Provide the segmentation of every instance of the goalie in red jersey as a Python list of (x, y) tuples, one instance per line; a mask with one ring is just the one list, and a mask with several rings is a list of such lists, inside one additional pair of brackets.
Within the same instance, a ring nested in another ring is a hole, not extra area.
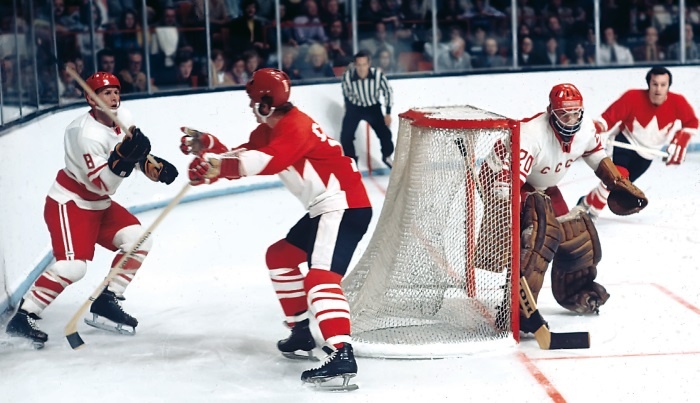
[[(598, 133), (610, 131), (617, 133), (614, 138), (616, 142), (627, 143), (636, 150), (614, 146), (612, 156), (612, 160), (622, 175), (634, 182), (647, 171), (654, 157), (644, 149), (659, 150), (665, 144), (669, 144), (667, 150), (669, 154), (665, 165), (679, 165), (684, 161), (688, 145), (692, 136), (698, 133), (698, 119), (692, 107), (682, 95), (669, 91), (672, 81), (671, 71), (658, 65), (650, 69), (646, 75), (647, 89), (635, 89), (625, 92), (620, 98), (613, 102), (596, 122), (596, 129)], [(592, 218), (597, 218), (608, 202), (609, 189), (601, 182), (597, 187), (579, 199), (578, 205), (585, 207)], [(680, 121), (681, 128), (674, 133), (672, 129), (676, 121)]]
[[(266, 68), (256, 71), (246, 85), (251, 107), (259, 124), (246, 143), (229, 150), (214, 135), (184, 130), (181, 148), (184, 153), (197, 155), (190, 165), (189, 176), (194, 184), (211, 183), (221, 178), (232, 180), (255, 175), (278, 175), (287, 188), (300, 200), (308, 212), (291, 228), (286, 236), (268, 248), (266, 258), (271, 280), (292, 334), (277, 343), (278, 350), (287, 358), (311, 358), (316, 343), (309, 328), (310, 312), (314, 315), (325, 342), (323, 350), (329, 355), (320, 367), (304, 371), (301, 377), (304, 382), (319, 383), (337, 377), (343, 377), (343, 389), (357, 388), (347, 383), (357, 372), (350, 336), (350, 308), (340, 284), (358, 244), (368, 229), (372, 214), (371, 204), (354, 160), (344, 155), (340, 144), (326, 135), (316, 122), (289, 102), (291, 82), (286, 73), (276, 69)], [(308, 273), (302, 274), (299, 264), (308, 263)]]

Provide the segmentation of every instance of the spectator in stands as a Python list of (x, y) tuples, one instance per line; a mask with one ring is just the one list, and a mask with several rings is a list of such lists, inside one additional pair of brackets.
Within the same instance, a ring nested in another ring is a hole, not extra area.
[(487, 0), (472, 0), (472, 7), (466, 11), (465, 16), (472, 25), (479, 25), (492, 28), (497, 25), (496, 20), (505, 18), (506, 17), (504, 13), (496, 8), (491, 6)]
[(242, 54), (245, 64), (245, 69), (248, 77), (252, 77), (252, 74), (262, 66), (261, 60), (259, 54), (253, 49), (245, 52)]
[(151, 38), (150, 50), (154, 76), (163, 75), (175, 76), (175, 60), (178, 50), (182, 49), (186, 49), (189, 45), (182, 33), (177, 18), (176, 9), (172, 6), (163, 8), (163, 16), (159, 24), (155, 27), (154, 32)]
[(81, 54), (77, 54), (72, 57), (72, 60), (75, 65), (75, 70), (81, 78), (85, 79), (89, 76), (86, 73), (84, 60)]
[(665, 60), (665, 54), (663, 49), (659, 44), (659, 35), (657, 29), (652, 26), (646, 28), (644, 40), (644, 44), (641, 45), (634, 48), (633, 53), (634, 60), (637, 62), (657, 62)]
[(544, 62), (540, 56), (538, 52), (535, 51), (534, 47), (534, 43), (531, 37), (525, 36), (521, 37), (518, 55), (518, 67), (522, 67), (525, 68), (544, 64)]
[(367, 52), (371, 55), (376, 53), (378, 49), (383, 47), (389, 49), (394, 56), (395, 52), (394, 45), (390, 43), (389, 36), (387, 32), (386, 24), (380, 21), (375, 23), (375, 27), (374, 36), (370, 38), (360, 41), (358, 45), (359, 49), (363, 50)]
[(305, 62), (300, 73), (302, 78), (308, 79), (335, 77), (334, 72), (328, 60), (328, 55), (324, 46), (319, 43), (312, 43), (309, 48), (306, 55)]
[(569, 57), (569, 64), (573, 66), (589, 66), (595, 64), (595, 60), (593, 55), (589, 54), (583, 41), (578, 41), (574, 46)]
[(109, 48), (104, 48), (97, 52), (97, 61), (98, 71), (104, 72), (116, 75), (115, 69), (116, 65), (116, 56), (114, 52)]
[(2, 80), (2, 92), (3, 96), (8, 97), (16, 97), (18, 94), (18, 83), (16, 74), (14, 72), (14, 56), (10, 55), (0, 58), (0, 77)]
[(298, 52), (297, 48), (289, 46), (284, 46), (282, 49), (282, 70), (289, 76), (290, 80), (298, 80), (302, 78), (300, 73), (300, 69), (297, 63)]
[(326, 47), (328, 51), (329, 59), (333, 67), (346, 66), (352, 59), (352, 46), (348, 38), (347, 31), (345, 27), (345, 23), (338, 19), (336, 19), (331, 21), (327, 27), (328, 32), (327, 33), (328, 39), (326, 43)]
[(66, 61), (61, 67), (59, 73), (59, 79), (58, 88), (60, 100), (62, 102), (68, 101), (69, 102), (82, 98), (83, 94), (78, 84), (72, 76), (67, 71), (68, 68), (75, 70), (76, 67), (74, 61)]
[(552, 36), (547, 39), (545, 43), (544, 53), (542, 59), (543, 63), (542, 65), (549, 67), (553, 67), (560, 66), (568, 64), (568, 59), (565, 52), (560, 46), (557, 38)]
[[(568, 31), (562, 24), (559, 16), (555, 15), (550, 15), (546, 21), (546, 26), (542, 33), (541, 38), (545, 44), (553, 37), (556, 41), (560, 50), (564, 50), (568, 48), (568, 41), (569, 35)], [(550, 6), (552, 5), (550, 2)]]
[(119, 72), (119, 76), (118, 77), (121, 83), (121, 93), (128, 93), (147, 92), (147, 77), (143, 70), (143, 55), (141, 50), (137, 49), (131, 49), (127, 55), (127, 66)]
[(313, 43), (325, 43), (327, 39), (326, 35), (319, 16), (318, 5), (315, 0), (304, 0), (304, 10), (303, 14), (296, 17), (293, 21), (295, 26), (294, 31), (294, 40), (300, 45), (309, 45)]
[(468, 35), (467, 40), (466, 51), (473, 57), (478, 57), (484, 53), (484, 45), (487, 35), (485, 27), (481, 25), (474, 26), (472, 33)]
[(380, 0), (364, 0), (362, 5), (358, 11), (358, 30), (361, 36), (365, 38), (372, 35), (375, 29), (375, 24), (379, 22), (383, 22), (385, 17), (385, 13), (382, 7)]
[(117, 31), (111, 35), (109, 37), (108, 43), (111, 48), (120, 53), (121, 56), (125, 56), (132, 49), (143, 49), (143, 42), (141, 26), (137, 19), (137, 13), (132, 9), (126, 9), (117, 23)]
[[(693, 27), (691, 24), (685, 24), (685, 53), (686, 61), (696, 61), (700, 60), (700, 48), (694, 40), (694, 36)], [(670, 45), (668, 59), (676, 61), (680, 60), (680, 54), (681, 56), (680, 47), (680, 42), (677, 42)]]
[(465, 10), (460, 0), (446, 0), (443, 2), (438, 2), (437, 13), (437, 18), (442, 26), (448, 26), (452, 24), (456, 23), (465, 19)]
[[(392, 156), (394, 149), (390, 127), (391, 123), (391, 109), (393, 105), (393, 94), (391, 86), (382, 71), (371, 66), (371, 58), (368, 53), (361, 51), (354, 55), (354, 62), (345, 72), (342, 77), (342, 86), (345, 103), (345, 115), (343, 119), (340, 138), (345, 155), (357, 160), (354, 143), (356, 130), (361, 120), (365, 120), (373, 129), (380, 141), (381, 146), (382, 160), (390, 169), (393, 164)], [(385, 99), (386, 114), (382, 114), (381, 95)]]
[(613, 65), (617, 64), (621, 65), (634, 63), (634, 59), (629, 49), (628, 48), (617, 43), (617, 35), (612, 27), (607, 27), (604, 31), (603, 40), (600, 47), (600, 61), (602, 65)]
[(377, 61), (377, 66), (385, 75), (390, 75), (398, 72), (392, 53), (386, 48), (380, 48), (375, 55), (373, 59)]
[(476, 58), (475, 67), (480, 68), (501, 68), (508, 65), (508, 60), (499, 53), (499, 46), (497, 40), (493, 37), (487, 37), (484, 43), (484, 53)]
[(193, 74), (194, 68), (194, 60), (193, 53), (188, 50), (181, 50), (177, 52), (175, 60), (176, 70), (167, 70), (160, 76), (156, 78), (157, 85), (164, 89), (172, 89), (191, 88), (198, 87), (199, 77)]
[(211, 81), (212, 86), (216, 87), (219, 86), (227, 86), (236, 84), (227, 74), (226, 67), (226, 62), (224, 54), (221, 49), (211, 49), (211, 71), (209, 75), (209, 78)]
[(347, 21), (344, 11), (340, 7), (339, 0), (326, 0), (324, 6), (322, 3), (322, 9), (320, 15), (321, 22), (327, 27), (329, 25), (334, 21), (339, 20), (343, 22)]
[(449, 43), (447, 52), (441, 52), (438, 56), (437, 72), (460, 71), (469, 70), (472, 68), (471, 57), (465, 50), (465, 40), (458, 36), (456, 37), (452, 37)]
[(235, 55), (240, 55), (247, 51), (254, 50), (262, 57), (266, 59), (269, 52), (269, 43), (265, 42), (264, 29), (264, 23), (257, 15), (257, 0), (245, 0), (243, 3), (243, 15), (235, 19), (231, 22), (229, 27), (230, 33), (230, 40), (227, 45)]
[[(218, 32), (230, 21), (228, 8), (224, 0), (207, 0), (209, 4), (208, 5), (210, 28), (213, 32)], [(205, 23), (205, 15), (204, 0), (192, 0), (193, 5), (192, 12), (193, 22), (200, 23)]]
[[(531, 29), (536, 25), (538, 16), (534, 8), (529, 4), (529, 0), (517, 0), (516, 10), (517, 14), (517, 21), (519, 25), (524, 25)], [(507, 6), (505, 14), (507, 15), (511, 15), (511, 7)]]
[(226, 74), (226, 81), (230, 81), (234, 85), (245, 85), (249, 79), (248, 73), (246, 71), (246, 64), (244, 59), (240, 56), (236, 56), (233, 60), (230, 68)]

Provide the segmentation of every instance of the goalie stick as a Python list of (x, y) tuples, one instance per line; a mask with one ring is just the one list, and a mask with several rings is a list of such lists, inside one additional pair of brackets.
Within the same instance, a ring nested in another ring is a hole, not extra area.
[(590, 348), (590, 334), (586, 332), (556, 333), (550, 331), (538, 309), (531, 291), (525, 277), (520, 277), (520, 286), (519, 294), (522, 311), (526, 318), (533, 319), (537, 322), (538, 328), (534, 333), (534, 337), (538, 343), (540, 348), (545, 350), (564, 349), (577, 349)]
[(184, 196), (191, 186), (189, 181), (170, 202), (163, 210), (155, 220), (144, 232), (130, 250), (125, 254), (121, 258), (109, 272), (105, 278), (75, 313), (65, 327), (65, 336), (72, 349), (77, 349), (81, 347), (85, 344), (77, 330), (77, 326), (80, 319), (87, 310), (93, 301), (101, 294), (104, 289), (114, 277), (121, 273), (128, 259), (134, 256), (139, 247), (146, 241), (161, 222), (180, 201)]

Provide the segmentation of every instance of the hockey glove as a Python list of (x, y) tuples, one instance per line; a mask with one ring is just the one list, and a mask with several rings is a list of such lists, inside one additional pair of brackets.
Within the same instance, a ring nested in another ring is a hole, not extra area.
[(190, 183), (195, 186), (203, 184), (209, 184), (214, 182), (220, 178), (225, 178), (231, 180), (239, 179), (243, 176), (241, 172), (240, 161), (235, 155), (226, 155), (208, 154), (204, 156), (195, 158), (190, 165), (189, 174)]
[(136, 163), (147, 156), (149, 154), (151, 147), (149, 139), (137, 128), (132, 126), (129, 130), (132, 133), (131, 137), (125, 137), (123, 141), (117, 144), (108, 159), (108, 167), (112, 172), (121, 177), (128, 177), (131, 173)]
[(672, 140), (667, 149), (669, 156), (666, 162), (666, 165), (680, 165), (685, 159), (687, 147), (689, 143), (691, 136), (689, 132), (683, 130), (679, 130), (674, 136)]
[(600, 163), (594, 174), (599, 177), (610, 192), (608, 199), (608, 205), (611, 211), (617, 215), (628, 215), (636, 213), (640, 211), (647, 206), (648, 200), (642, 191), (633, 184), (629, 179), (622, 176), (617, 168), (607, 156)]
[(181, 137), (181, 141), (180, 150), (186, 155), (191, 154), (201, 156), (205, 153), (224, 153), (229, 149), (219, 141), (214, 135), (198, 131), (198, 130), (187, 127), (181, 127), (181, 131), (186, 134)]
[(178, 175), (178, 172), (174, 165), (170, 163), (166, 160), (149, 154), (148, 157), (138, 162), (143, 173), (150, 179), (155, 182), (161, 182), (169, 185), (175, 180)]

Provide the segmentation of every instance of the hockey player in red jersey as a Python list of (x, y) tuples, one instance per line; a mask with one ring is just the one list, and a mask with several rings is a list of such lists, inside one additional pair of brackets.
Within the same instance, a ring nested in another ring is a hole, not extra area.
[[(64, 139), (65, 167), (59, 171), (46, 199), (44, 216), (50, 235), (55, 260), (37, 280), (23, 298), (18, 310), (5, 328), (9, 335), (28, 338), (40, 349), (49, 337), (36, 326), (36, 320), (44, 309), (69, 285), (79, 280), (85, 275), (88, 261), (93, 259), (96, 244), (115, 252), (114, 265), (142, 234), (143, 230), (137, 218), (111, 198), (124, 179), (137, 167), (151, 180), (171, 184), (178, 175), (176, 168), (163, 159), (150, 155), (150, 140), (137, 128), (133, 127), (130, 112), (120, 106), (120, 83), (115, 75), (98, 71), (86, 80), (87, 84), (122, 123), (131, 126), (132, 136), (128, 137), (95, 100), (85, 95), (91, 110), (72, 121), (66, 129)], [(123, 333), (133, 333), (138, 321), (123, 311), (119, 303), (125, 290), (142, 264), (151, 247), (151, 237), (139, 247), (135, 257), (127, 262), (122, 273), (113, 279), (90, 307), (93, 318), (89, 323), (96, 327)], [(115, 324), (110, 324), (99, 318), (107, 319)], [(131, 331), (121, 326), (132, 327)]]
[[(344, 155), (340, 144), (326, 135), (317, 123), (289, 102), (291, 82), (285, 72), (266, 67), (256, 71), (246, 86), (251, 108), (259, 123), (247, 142), (229, 151), (214, 136), (207, 134), (183, 135), (181, 148), (184, 152), (198, 155), (190, 165), (189, 176), (193, 184), (211, 183), (221, 178), (232, 180), (255, 175), (278, 175), (287, 188), (302, 202), (308, 213), (293, 226), (285, 237), (268, 248), (265, 258), (271, 280), (292, 334), (276, 345), (283, 355), (290, 358), (309, 357), (316, 344), (309, 329), (309, 311), (314, 315), (325, 342), (323, 349), (328, 355), (321, 366), (302, 372), (301, 379), (306, 382), (318, 383), (342, 376), (344, 389), (352, 389), (347, 380), (356, 375), (357, 367), (350, 342), (350, 315), (349, 306), (340, 285), (357, 245), (368, 229), (372, 213), (370, 201), (354, 160)], [(308, 273), (303, 276), (299, 264), (308, 263)]]
[[(634, 182), (647, 171), (655, 155), (644, 152), (644, 148), (657, 150), (667, 143), (669, 156), (665, 165), (679, 165), (684, 161), (688, 145), (692, 136), (698, 134), (698, 119), (692, 107), (682, 95), (669, 91), (672, 81), (671, 71), (658, 65), (650, 69), (646, 75), (647, 89), (635, 89), (625, 92), (620, 98), (613, 102), (596, 122), (596, 131), (600, 133), (610, 131), (616, 133), (615, 141), (629, 144), (638, 147), (637, 151), (614, 146), (612, 156), (612, 160), (623, 176)], [(590, 216), (596, 219), (608, 203), (609, 189), (601, 183), (586, 195), (580, 198), (578, 204), (586, 208)], [(671, 130), (677, 120), (681, 126), (674, 134)]]

